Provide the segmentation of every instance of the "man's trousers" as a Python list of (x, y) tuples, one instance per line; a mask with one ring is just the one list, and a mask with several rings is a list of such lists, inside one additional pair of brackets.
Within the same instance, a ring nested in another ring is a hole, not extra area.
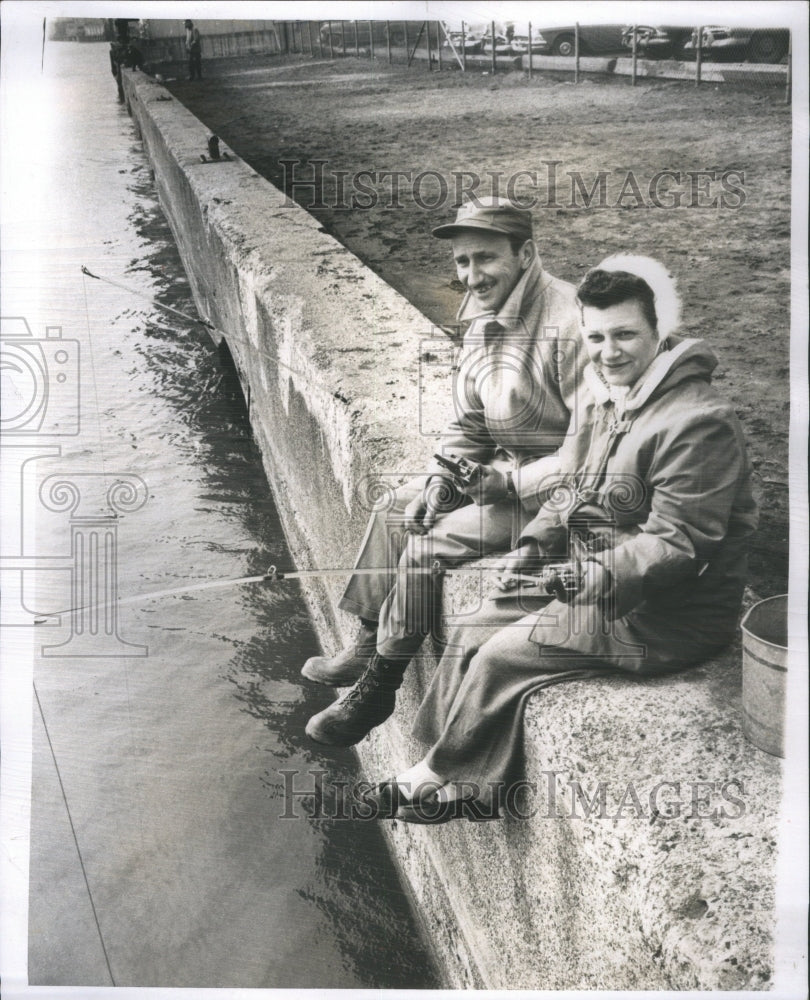
[[(516, 500), (505, 500), (484, 506), (469, 503), (439, 515), (433, 527), (425, 536), (406, 532), (404, 528), (404, 509), (424, 488), (424, 477), (403, 485), (377, 505), (370, 518), (356, 563), (357, 572), (350, 578), (339, 607), (364, 619), (378, 622), (377, 651), (386, 658), (413, 657), (438, 620), (439, 590), (435, 564), (449, 568), (495, 553), (511, 550), (521, 528), (521, 508)], [(430, 484), (440, 490), (441, 481)]]

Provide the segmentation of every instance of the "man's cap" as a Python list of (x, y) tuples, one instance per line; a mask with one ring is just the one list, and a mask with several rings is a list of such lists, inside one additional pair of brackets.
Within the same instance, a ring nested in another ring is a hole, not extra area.
[(472, 230), (493, 232), (504, 235), (517, 237), (525, 241), (533, 238), (531, 213), (506, 199), (492, 196), (469, 200), (458, 208), (455, 221), (438, 227), (432, 230), (432, 236), (442, 239), (451, 239), (463, 232)]

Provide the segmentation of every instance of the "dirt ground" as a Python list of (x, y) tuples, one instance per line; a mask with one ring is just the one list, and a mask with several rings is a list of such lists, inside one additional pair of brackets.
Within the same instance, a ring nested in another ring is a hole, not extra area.
[[(425, 64), (410, 68), (357, 58), (293, 64), (268, 57), (251, 62), (207, 64), (201, 83), (172, 82), (169, 88), (234, 151), (280, 188), (313, 176), (311, 160), (324, 160), (322, 206), (313, 205), (313, 187), (297, 187), (292, 195), (322, 222), (323, 226), (439, 325), (451, 324), (461, 296), (446, 243), (430, 237), (431, 227), (454, 216), (457, 172), (472, 171), (482, 179), (477, 194), (493, 194), (490, 172), (500, 173), (500, 193), (507, 193), (507, 180), (523, 170), (512, 191), (523, 199), (536, 198), (533, 212), (540, 255), (549, 272), (573, 283), (608, 253), (626, 251), (660, 256), (678, 278), (684, 302), (683, 333), (706, 338), (719, 356), (716, 384), (733, 400), (746, 431), (762, 511), (760, 532), (751, 558), (751, 586), (764, 597), (787, 590), (790, 277), (790, 169), (791, 115), (780, 88), (749, 89), (660, 81), (631, 87), (628, 78), (585, 77), (577, 87), (569, 78), (536, 75), (530, 82), (523, 73), (429, 72)], [(661, 170), (681, 173), (658, 180), (658, 206), (652, 202), (650, 187)], [(410, 171), (394, 197), (392, 171)], [(550, 191), (550, 173), (556, 169), (556, 198)], [(345, 170), (343, 199), (336, 179)], [(686, 175), (687, 171), (714, 171), (713, 175)], [(588, 206), (586, 197), (596, 183), (595, 196)]]

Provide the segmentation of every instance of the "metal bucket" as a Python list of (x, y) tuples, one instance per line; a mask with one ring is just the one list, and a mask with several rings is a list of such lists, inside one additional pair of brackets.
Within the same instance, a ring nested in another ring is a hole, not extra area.
[(741, 622), (743, 675), (742, 684), (743, 718), (743, 732), (752, 743), (769, 754), (784, 757), (784, 727), (786, 703), (787, 669), (787, 595), (780, 595), (760, 601), (748, 611)]

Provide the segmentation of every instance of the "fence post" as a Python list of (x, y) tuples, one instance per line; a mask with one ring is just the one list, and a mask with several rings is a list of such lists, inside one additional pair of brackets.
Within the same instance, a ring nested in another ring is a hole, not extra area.
[(312, 59), (314, 56), (314, 49), (312, 37), (312, 29), (311, 22), (306, 22), (307, 28), (307, 34), (309, 46), (309, 53)]
[(575, 22), (574, 45), (575, 69), (574, 80), (575, 84), (579, 84), (580, 70), (580, 31), (579, 22)]
[(495, 39), (495, 22), (491, 20), (491, 26), (490, 30), (492, 50), (491, 59), (491, 64), (492, 74), (496, 75), (496, 53), (495, 48), (496, 44)]
[(695, 86), (699, 88), (701, 81), (702, 57), (702, 26), (698, 26), (697, 31), (696, 63), (695, 74)]
[(390, 22), (386, 20), (386, 30), (387, 52), (387, 60), (390, 65), (392, 61), (391, 43)]
[(437, 31), (437, 39), (438, 61), (438, 66), (440, 73), (443, 68), (442, 49), (441, 28), (439, 22), (436, 23)]
[(785, 92), (785, 103), (790, 105), (791, 101), (792, 64), (792, 31), (790, 31), (787, 59), (786, 87)]
[(432, 71), (432, 54), (430, 32), (430, 21), (425, 21), (426, 33), (427, 58), (429, 71)]
[(634, 24), (632, 30), (632, 66), (631, 85), (635, 87), (637, 76), (637, 25)]
[(466, 43), (465, 22), (461, 21), (461, 34), (462, 56), (462, 72), (466, 72)]
[(330, 60), (334, 60), (334, 55), (332, 37), (331, 26), (331, 22), (327, 22), (328, 26), (328, 36), (329, 52), (329, 56)]
[(354, 20), (353, 22), (355, 34), (355, 54), (358, 59), (360, 54), (359, 47), (359, 38), (358, 21)]
[(341, 38), (342, 54), (344, 58), (346, 55), (345, 28), (345, 23), (342, 19), (340, 22), (341, 28)]
[(318, 52), (319, 58), (323, 58), (323, 52), (321, 32), (321, 22), (317, 20), (316, 25), (316, 34), (318, 41)]
[(406, 20), (404, 23), (405, 45), (406, 49), (407, 65), (410, 66), (410, 55), (409, 36), (408, 23)]
[(373, 33), (373, 22), (369, 19), (370, 45), (370, 57), (373, 61), (375, 58), (374, 40)]

